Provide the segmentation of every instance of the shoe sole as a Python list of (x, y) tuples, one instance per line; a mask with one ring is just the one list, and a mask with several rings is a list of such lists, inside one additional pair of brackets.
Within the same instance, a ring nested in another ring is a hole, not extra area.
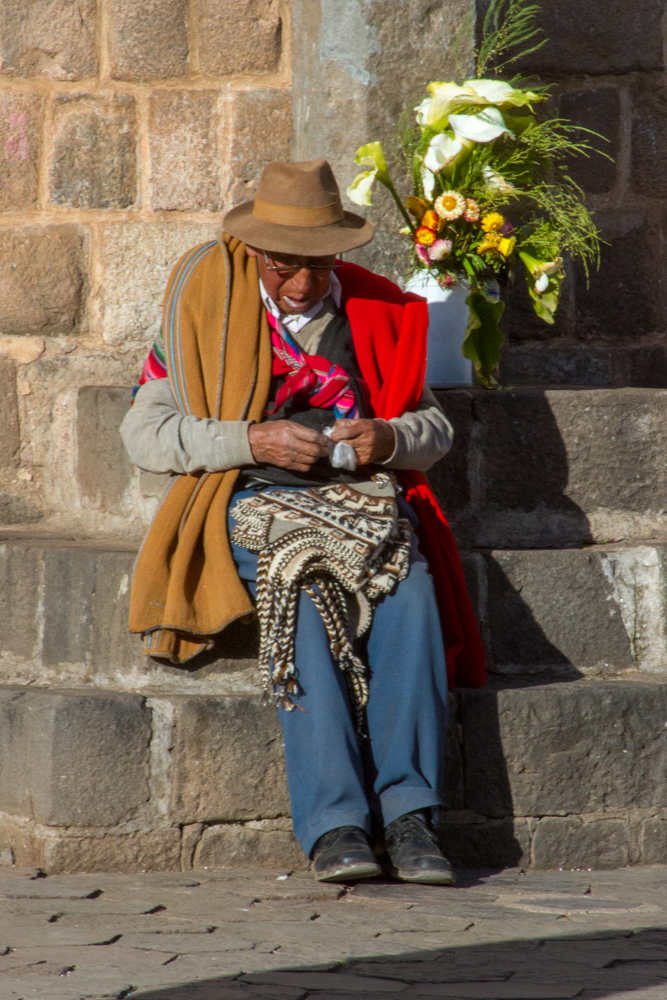
[(456, 880), (453, 874), (440, 873), (434, 872), (421, 872), (412, 874), (404, 871), (399, 870), (392, 873), (394, 877), (401, 881), (406, 882), (420, 884), (449, 886), (453, 886)]
[(331, 881), (355, 881), (378, 876), (383, 874), (379, 865), (374, 865), (361, 863), (339, 869), (333, 873), (329, 874), (315, 874), (316, 880), (324, 882)]

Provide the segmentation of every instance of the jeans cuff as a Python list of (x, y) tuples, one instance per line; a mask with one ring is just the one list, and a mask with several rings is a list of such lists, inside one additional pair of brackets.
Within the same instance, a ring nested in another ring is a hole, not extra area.
[(393, 786), (380, 795), (383, 825), (385, 828), (396, 819), (404, 814), (422, 809), (442, 806), (442, 799), (434, 790), (424, 787), (413, 787)]

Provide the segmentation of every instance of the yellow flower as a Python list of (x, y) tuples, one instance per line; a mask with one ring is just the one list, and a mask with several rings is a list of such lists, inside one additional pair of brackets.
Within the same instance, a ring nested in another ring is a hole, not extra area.
[(481, 222), (481, 228), (488, 233), (496, 232), (501, 229), (505, 222), (504, 217), (499, 213), (493, 212), (485, 215)]
[(460, 217), (464, 212), (466, 208), (466, 202), (464, 196), (458, 191), (449, 190), (444, 192), (435, 202), (435, 209), (440, 218), (448, 221), (452, 221)]
[(486, 253), (492, 253), (497, 254), (499, 251), (499, 246), (501, 239), (496, 233), (492, 232), (487, 234), (487, 235), (483, 241), (477, 248), (476, 252), (480, 255)]
[(421, 198), (415, 196), (411, 196), (406, 199), (406, 206), (408, 210), (420, 223), (427, 209), (427, 203)]
[(421, 225), (430, 229), (436, 230), (440, 221), (440, 220), (436, 212), (432, 210), (427, 210), (424, 214), (421, 220)]
[(417, 229), (415, 235), (415, 242), (420, 245), (430, 245), (436, 240), (436, 233), (431, 229), (422, 226)]
[(507, 237), (499, 240), (498, 245), (498, 250), (505, 258), (509, 258), (512, 254), (516, 245), (516, 237)]

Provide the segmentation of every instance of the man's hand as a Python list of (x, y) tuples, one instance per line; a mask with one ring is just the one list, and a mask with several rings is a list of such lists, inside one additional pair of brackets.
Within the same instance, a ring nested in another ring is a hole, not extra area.
[(351, 444), (355, 451), (358, 465), (363, 466), (388, 459), (393, 453), (395, 446), (395, 434), (391, 425), (386, 421), (379, 419), (351, 419), (343, 418), (336, 421), (331, 437), (333, 442), (346, 441)]
[(320, 458), (328, 455), (327, 438), (316, 431), (298, 423), (286, 420), (279, 420), (253, 424), (249, 427), (248, 434), (252, 454), (256, 462), (270, 464), (298, 472), (308, 472), (313, 464)]

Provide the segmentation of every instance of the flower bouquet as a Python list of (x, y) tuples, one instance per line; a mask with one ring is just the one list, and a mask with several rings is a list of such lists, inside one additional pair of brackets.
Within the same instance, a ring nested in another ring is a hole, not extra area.
[(536, 315), (552, 325), (564, 276), (563, 257), (580, 258), (585, 268), (598, 263), (600, 236), (583, 201), (583, 193), (566, 172), (570, 156), (600, 152), (576, 134), (586, 132), (559, 118), (537, 118), (534, 107), (549, 99), (549, 87), (534, 86), (518, 75), (507, 81), (498, 76), (508, 65), (544, 44), (535, 20), (538, 7), (523, 0), (492, 0), (486, 15), (476, 61), (477, 77), (463, 82), (431, 82), (427, 88), (428, 95), (414, 110), (415, 121), (406, 128), (401, 144), (413, 191), (403, 202), (390, 177), (381, 142), (371, 142), (357, 150), (355, 162), (365, 167), (348, 188), (348, 197), (358, 205), (370, 205), (373, 184), (377, 180), (389, 190), (406, 224), (401, 230), (409, 240), (411, 271), (428, 271), (447, 289), (458, 282), (466, 283), (469, 318), (462, 350), (485, 388), (498, 387), (494, 375), (504, 337), (498, 325), (504, 309), (497, 292), (497, 281), (505, 282), (521, 261)]

